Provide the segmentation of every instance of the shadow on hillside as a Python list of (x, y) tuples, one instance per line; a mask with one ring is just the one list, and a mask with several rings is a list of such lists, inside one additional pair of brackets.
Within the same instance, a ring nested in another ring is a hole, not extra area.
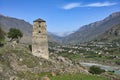
[(5, 45), (1, 43), (0, 42), (0, 47), (3, 47)]

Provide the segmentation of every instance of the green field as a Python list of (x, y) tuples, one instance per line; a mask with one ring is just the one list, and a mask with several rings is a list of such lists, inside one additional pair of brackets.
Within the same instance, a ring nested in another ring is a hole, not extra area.
[(23, 79), (23, 78), (27, 80), (40, 80), (44, 77), (47, 76), (47, 77), (51, 79), (49, 80), (110, 80), (106, 78), (101, 76), (95, 75), (94, 75), (87, 74), (79, 73), (74, 74), (76, 73), (70, 74), (64, 74), (66, 73), (62, 74), (56, 74), (56, 76), (52, 76), (51, 73), (47, 72), (49, 73), (37, 73), (39, 74), (28, 72), (18, 72), (18, 73), (17, 77), (18, 75), (20, 79), (19, 80)]
[(66, 74), (64, 75), (60, 75), (53, 77), (49, 78), (52, 80), (110, 80), (99, 76), (93, 75), (79, 74)]

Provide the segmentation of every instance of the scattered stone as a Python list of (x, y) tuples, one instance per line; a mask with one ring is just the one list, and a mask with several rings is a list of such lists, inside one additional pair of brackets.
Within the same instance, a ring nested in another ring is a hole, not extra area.
[(53, 77), (57, 75), (55, 74), (57, 73), (53, 72), (51, 74)]
[(56, 60), (63, 62), (65, 62), (66, 61), (64, 57), (60, 56), (56, 58), (58, 59)]
[(42, 66), (42, 62), (39, 62), (39, 65)]
[(12, 40), (11, 47), (15, 48), (16, 44), (17, 46), (17, 41), (14, 40), (13, 42)]
[(0, 68), (0, 72), (3, 72), (3, 68), (1, 66)]
[(19, 61), (23, 61), (22, 57), (21, 59), (20, 57)]
[(19, 79), (15, 76), (11, 76), (10, 79), (11, 80), (17, 80)]
[(59, 74), (63, 74), (64, 72), (64, 70), (63, 69), (59, 69)]
[(50, 80), (50, 78), (46, 76), (41, 79), (43, 80)]

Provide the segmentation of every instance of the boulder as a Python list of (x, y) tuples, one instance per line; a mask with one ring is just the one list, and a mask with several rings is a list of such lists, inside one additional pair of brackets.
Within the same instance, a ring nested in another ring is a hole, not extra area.
[(50, 80), (50, 78), (46, 76), (41, 79), (43, 80)]

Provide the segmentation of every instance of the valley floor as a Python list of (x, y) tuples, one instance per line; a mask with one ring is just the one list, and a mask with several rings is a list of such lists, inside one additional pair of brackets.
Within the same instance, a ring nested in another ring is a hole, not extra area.
[(50, 55), (51, 60), (46, 60), (36, 57), (32, 55), (28, 45), (20, 44), (14, 45), (16, 46), (11, 46), (11, 43), (7, 43), (2, 47), (0, 47), (0, 80), (42, 80), (42, 78), (46, 76), (51, 80), (119, 80), (120, 78), (111, 73), (110, 74), (106, 73), (104, 73), (100, 75), (93, 75), (87, 72), (87, 70), (85, 68), (71, 60), (70, 60), (67, 58), (61, 57), (63, 56), (59, 56), (56, 54)]

